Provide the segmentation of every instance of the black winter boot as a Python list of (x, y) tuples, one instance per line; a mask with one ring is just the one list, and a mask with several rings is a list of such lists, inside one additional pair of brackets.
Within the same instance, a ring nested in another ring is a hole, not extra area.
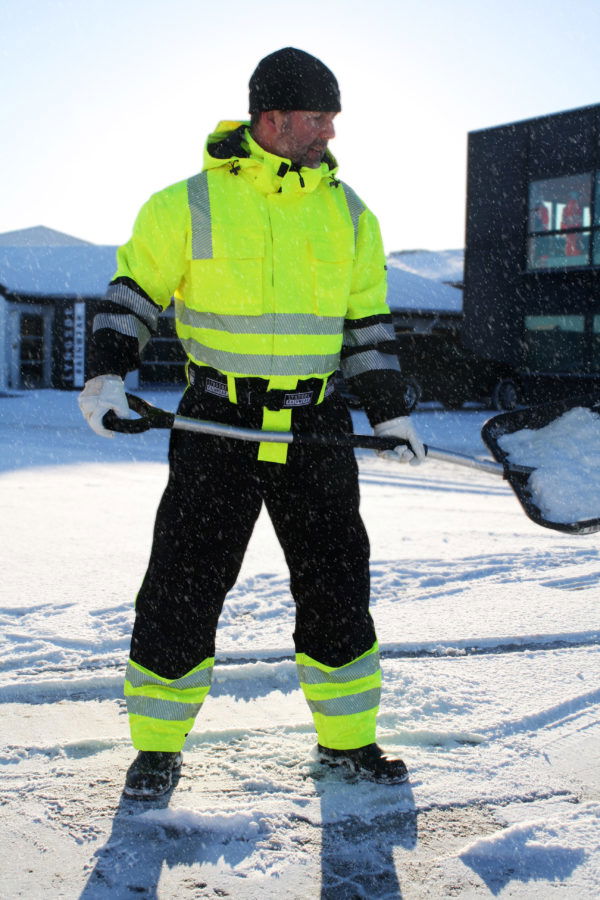
[(178, 771), (182, 764), (182, 754), (178, 752), (139, 751), (136, 758), (127, 771), (124, 794), (130, 798), (151, 800), (166, 793), (172, 787), (173, 774)]
[(405, 763), (400, 759), (390, 759), (385, 756), (382, 750), (375, 742), (360, 748), (344, 750), (326, 748), (318, 744), (318, 757), (320, 762), (333, 767), (342, 766), (360, 778), (383, 784), (399, 784), (408, 780), (409, 774)]

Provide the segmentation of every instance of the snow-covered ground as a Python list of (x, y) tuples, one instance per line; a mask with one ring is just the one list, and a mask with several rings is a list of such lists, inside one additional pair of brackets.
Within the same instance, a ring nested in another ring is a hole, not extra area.
[[(349, 783), (319, 770), (313, 758), (314, 737), (292, 659), (293, 610), (284, 562), (267, 518), (259, 520), (238, 584), (230, 594), (220, 625), (215, 685), (187, 745), (181, 778), (170, 798), (138, 805), (121, 799), (124, 772), (132, 757), (121, 688), (136, 590), (146, 565), (155, 508), (166, 479), (165, 433), (99, 439), (82, 423), (74, 394), (40, 390), (0, 399), (0, 543), (3, 555), (0, 610), (3, 635), (0, 675), (2, 775), (0, 893), (1, 898), (259, 898), (407, 898), (469, 896), (592, 898), (600, 895), (600, 536), (568, 535), (538, 527), (527, 518), (508, 486), (496, 476), (430, 460), (423, 467), (399, 466), (360, 450), (363, 511), (372, 542), (373, 610), (383, 651), (384, 690), (378, 738), (386, 750), (401, 754), (411, 769), (411, 784), (394, 788)], [(479, 431), (489, 413), (475, 408), (453, 413), (426, 407), (414, 416), (427, 443), (485, 457)], [(177, 394), (154, 392), (147, 399), (173, 410)], [(362, 413), (355, 413), (357, 430), (368, 430)]]

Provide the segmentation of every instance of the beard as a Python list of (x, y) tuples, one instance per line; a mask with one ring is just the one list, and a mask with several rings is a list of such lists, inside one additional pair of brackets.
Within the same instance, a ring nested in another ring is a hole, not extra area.
[(292, 158), (292, 162), (301, 167), (318, 168), (321, 164), (327, 150), (327, 144), (315, 143), (300, 149), (294, 154), (296, 158)]

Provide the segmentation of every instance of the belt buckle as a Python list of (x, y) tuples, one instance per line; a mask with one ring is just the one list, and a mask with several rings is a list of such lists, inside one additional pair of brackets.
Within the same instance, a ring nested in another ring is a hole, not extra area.
[(280, 411), (285, 408), (282, 396), (280, 391), (267, 391), (262, 396), (262, 406), (271, 411)]

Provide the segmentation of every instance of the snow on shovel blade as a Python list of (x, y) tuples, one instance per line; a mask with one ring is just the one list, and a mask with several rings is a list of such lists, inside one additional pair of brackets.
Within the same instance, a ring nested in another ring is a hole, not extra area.
[[(501, 414), (489, 420), (482, 428), (482, 438), (496, 460), (505, 466), (505, 475), (527, 514), (537, 524), (568, 533), (586, 534), (600, 531), (600, 401), (581, 399), (552, 403)], [(531, 467), (531, 473), (519, 471), (519, 467)]]

